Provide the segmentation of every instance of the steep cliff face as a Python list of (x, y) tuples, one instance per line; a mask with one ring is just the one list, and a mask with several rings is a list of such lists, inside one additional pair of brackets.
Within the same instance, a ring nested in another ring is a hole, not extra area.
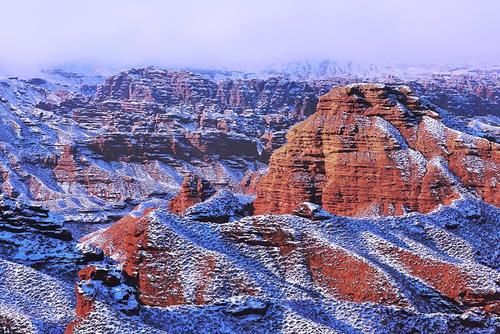
[[(256, 178), (249, 176), (265, 168), (271, 153), (285, 143), (285, 134), (292, 125), (302, 120), (315, 110), (319, 95), (328, 91), (332, 86), (349, 83), (357, 78), (334, 78), (326, 80), (298, 81), (283, 78), (211, 80), (190, 72), (145, 68), (126, 70), (109, 78), (89, 91), (74, 82), (70, 85), (43, 80), (0, 79), (0, 190), (11, 197), (18, 197), (39, 202), (51, 210), (65, 213), (65, 220), (101, 222), (114, 220), (132, 207), (128, 204), (160, 197), (166, 197), (176, 192), (182, 177), (188, 171), (209, 180), (216, 188), (228, 187), (234, 191), (254, 192)], [(464, 94), (453, 83), (436, 79), (432, 85), (433, 89), (458, 98)], [(487, 82), (489, 87), (495, 87), (493, 78), (470, 76), (471, 90), (480, 82)], [(496, 88), (480, 102), (494, 108)], [(471, 182), (482, 188), (483, 180), (471, 174)], [(462, 157), (455, 155), (449, 157), (453, 164), (459, 165)], [(473, 156), (466, 159), (482, 169), (479, 161)], [(419, 139), (420, 146), (427, 146), (427, 140)], [(441, 193), (442, 198), (453, 197), (452, 194)], [(483, 193), (491, 192), (491, 188), (483, 188)], [(448, 145), (462, 145), (451, 140)]]
[(143, 161), (157, 159), (170, 164), (179, 164), (178, 160), (193, 162), (227, 161), (231, 166), (243, 169), (250, 163), (244, 161), (267, 161), (271, 151), (280, 145), (279, 135), (274, 134), (288, 128), (315, 107), (319, 88), (299, 83), (274, 79), (264, 80), (229, 80), (216, 83), (189, 72), (173, 72), (149, 69), (124, 72), (107, 80), (99, 89), (95, 100), (87, 107), (74, 110), (71, 117), (85, 127), (93, 128), (105, 125), (110, 130), (91, 140), (88, 147), (107, 160)]
[[(148, 68), (127, 70), (106, 79), (91, 82), (76, 73), (63, 73), (63, 82), (41, 79), (0, 78), (0, 332), (62, 333), (64, 328), (73, 333), (177, 333), (214, 332), (254, 333), (404, 332), (497, 333), (499, 312), (498, 235), (500, 214), (497, 207), (480, 202), (480, 198), (498, 206), (498, 145), (449, 129), (445, 113), (423, 103), (404, 87), (358, 85), (336, 89), (322, 98), (315, 115), (318, 98), (332, 87), (365, 80), (352, 76), (306, 81), (267, 76), (256, 79), (211, 79), (189, 72)], [(496, 70), (458, 75), (435, 75), (420, 84), (408, 83), (439, 106), (464, 115), (495, 114), (498, 109), (498, 82)], [(234, 192), (259, 193), (255, 208), (283, 206), (294, 215), (250, 216), (252, 197)], [(399, 214), (409, 210), (426, 212), (442, 204), (452, 203), (427, 214), (414, 213), (398, 217), (356, 218), (338, 217), (324, 210), (348, 215)], [(290, 131), (288, 146), (273, 157), (270, 174), (261, 179), (272, 152), (286, 143), (285, 135), (293, 125), (311, 115), (311, 120)], [(180, 215), (167, 213), (167, 199), (177, 192), (168, 209)], [(498, 121), (487, 127), (498, 135)], [(402, 82), (395, 77), (380, 80)]]
[(273, 150), (283, 144), (284, 131), (314, 108), (322, 86), (279, 79), (225, 80), (217, 82), (189, 72), (169, 71), (148, 68), (125, 71), (109, 78), (98, 86), (94, 94), (83, 94), (73, 87), (40, 80), (26, 81), (15, 78), (0, 80), (0, 192), (25, 201), (36, 201), (52, 211), (63, 212), (67, 221), (108, 222), (122, 215), (134, 204), (156, 197), (165, 197), (177, 192), (182, 176), (188, 171), (210, 181), (217, 188), (227, 187), (239, 192), (242, 175), (263, 167)]
[(295, 81), (281, 78), (253, 79), (227, 79), (216, 82), (191, 72), (181, 71), (168, 71), (152, 68), (130, 69), (108, 78), (97, 90), (96, 99), (100, 101), (113, 100), (154, 102), (169, 106), (182, 105), (193, 105), (199, 112), (206, 108), (227, 109), (233, 109), (238, 112), (248, 109), (261, 109), (264, 113), (285, 112), (290, 112), (296, 116), (302, 115), (307, 116), (314, 112), (317, 99), (318, 89), (329, 86), (303, 81)]
[(50, 217), (49, 211), (38, 205), (29, 205), (18, 201), (5, 195), (0, 193), (0, 231), (5, 231), (15, 233), (35, 233), (49, 237), (65, 241), (70, 241), (72, 238), (70, 231), (64, 228), (63, 224), (52, 217)]
[(97, 87), (93, 94), (84, 94), (74, 87), (41, 80), (0, 79), (0, 190), (12, 197), (22, 197), (42, 203), (51, 210), (64, 212), (71, 221), (109, 221), (118, 215), (115, 204), (127, 207), (129, 202), (146, 200), (175, 193), (182, 177), (188, 171), (211, 181), (215, 188), (224, 187), (239, 191), (242, 176), (263, 167), (272, 151), (284, 143), (284, 134), (289, 127), (315, 110), (318, 96), (332, 83), (307, 83), (276, 78), (258, 79), (231, 79), (214, 81), (189, 72), (146, 68), (128, 70), (110, 77)]
[(271, 158), (268, 173), (261, 179), (254, 204), (256, 214), (267, 213), (290, 213), (299, 204), (306, 201), (322, 205), (324, 209), (336, 214), (352, 216), (377, 214), (386, 215), (400, 215), (410, 211), (428, 212), (443, 204), (450, 204), (453, 200), (470, 193), (498, 206), (500, 199), (496, 194), (499, 178), (500, 146), (483, 138), (475, 137), (447, 127), (436, 111), (413, 94), (408, 87), (365, 84), (358, 84), (334, 89), (320, 98), (316, 113), (289, 131), (287, 144), (275, 151)]
[(104, 126), (107, 130), (88, 141), (88, 146), (106, 160), (142, 161), (156, 159), (171, 163), (175, 160), (206, 160), (210, 158), (229, 160), (240, 168), (246, 167), (239, 159), (267, 161), (272, 150), (280, 145), (279, 132), (314, 112), (318, 96), (330, 85), (326, 83), (311, 84), (276, 78), (243, 80), (225, 80), (215, 82), (189, 72), (167, 71), (151, 68), (128, 70), (109, 78), (98, 88), (94, 99), (83, 101), (78, 96), (55, 106), (44, 106), (60, 114), (67, 114), (84, 128), (98, 130)]
[(215, 192), (213, 188), (209, 182), (195, 175), (189, 175), (184, 178), (182, 183), (178, 194), (170, 201), (169, 206), (170, 211), (179, 214), (183, 214), (186, 209), (196, 204), (204, 201), (210, 197)]

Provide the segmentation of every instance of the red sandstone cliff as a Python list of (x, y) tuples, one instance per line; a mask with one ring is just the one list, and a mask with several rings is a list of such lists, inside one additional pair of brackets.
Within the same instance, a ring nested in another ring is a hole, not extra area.
[(169, 206), (169, 210), (177, 214), (183, 214), (186, 209), (196, 204), (204, 201), (214, 194), (215, 191), (212, 187), (209, 182), (195, 175), (189, 175), (184, 178), (182, 183), (178, 194), (170, 201)]
[(302, 202), (311, 202), (322, 205), (324, 209), (335, 214), (351, 216), (378, 214), (387, 215), (400, 215), (409, 211), (428, 212), (443, 204), (448, 204), (465, 193), (472, 193), (495, 205), (500, 205), (500, 197), (496, 195), (500, 162), (500, 146), (485, 139), (469, 135), (445, 126), (438, 113), (412, 93), (408, 87), (367, 84), (357, 84), (334, 89), (320, 98), (316, 113), (290, 130), (287, 136), (288, 143), (272, 154), (268, 173), (260, 180), (254, 205), (256, 214), (271, 213), (290, 213)]

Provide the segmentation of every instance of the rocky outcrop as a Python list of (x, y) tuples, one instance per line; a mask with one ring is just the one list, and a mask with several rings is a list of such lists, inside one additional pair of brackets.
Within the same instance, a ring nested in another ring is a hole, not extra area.
[(48, 274), (65, 282), (74, 282), (75, 277), (81, 265), (93, 261), (103, 260), (103, 254), (101, 250), (91, 246), (79, 248), (74, 239), (74, 230), (65, 225), (61, 215), (51, 213), (46, 209), (36, 204), (22, 201), (0, 194), (0, 258), (34, 268), (38, 271)]
[(77, 181), (77, 175), (81, 172), (75, 161), (74, 154), (74, 149), (69, 145), (64, 145), (62, 154), (59, 157), (57, 164), (53, 170), (56, 180), (62, 183), (73, 183)]
[(135, 204), (156, 197), (168, 198), (177, 191), (179, 177), (188, 172), (205, 177), (218, 189), (226, 187), (239, 192), (242, 175), (263, 167), (273, 150), (284, 143), (284, 134), (289, 127), (314, 109), (319, 95), (329, 83), (307, 83), (278, 78), (211, 80), (200, 75), (184, 71), (169, 71), (152, 68), (126, 70), (105, 80), (96, 88), (86, 87), (84, 76), (72, 73), (68, 76), (62, 71), (52, 72), (63, 84), (44, 79), (22, 80), (17, 78), (0, 79), (0, 95), (5, 102), (0, 102), (2, 137), (0, 143), (0, 190), (12, 197), (20, 197), (41, 202), (52, 210), (65, 213), (67, 220), (86, 222), (110, 222), (122, 215)]
[(224, 189), (219, 191), (207, 200), (203, 202), (194, 205), (186, 209), (184, 216), (184, 218), (197, 221), (217, 223), (225, 223), (236, 220), (250, 214), (251, 212), (251, 200), (245, 197), (243, 198), (237, 197), (228, 190)]
[(312, 220), (325, 220), (332, 219), (334, 216), (322, 209), (319, 205), (312, 203), (308, 202), (304, 202), (299, 205), (293, 212), (295, 215), (306, 218)]
[[(178, 232), (180, 227), (185, 225), (172, 216), (158, 212), (148, 214), (139, 219), (126, 218), (105, 231), (85, 238), (82, 242), (97, 245), (103, 248), (105, 253), (123, 263), (124, 272), (136, 282), (140, 302), (146, 305), (161, 306), (211, 303), (221, 296), (247, 296), (258, 295), (267, 290), (265, 281), (253, 281), (251, 271), (243, 265), (247, 260), (241, 259), (236, 261), (224, 253), (215, 253), (197, 245), (198, 242), (188, 241)], [(345, 250), (331, 245), (326, 245), (314, 237), (298, 238), (299, 229), (280, 227), (279, 223), (289, 225), (287, 218), (273, 217), (264, 217), (231, 224), (221, 224), (220, 230), (227, 240), (246, 253), (256, 252), (262, 256), (261, 260), (276, 268), (280, 277), (291, 280), (294, 273), (307, 276), (301, 278), (302, 285), (311, 282), (319, 289), (323, 289), (336, 298), (358, 302), (370, 301), (390, 305), (406, 305), (406, 301), (384, 273), (372, 265)], [(181, 279), (187, 275), (195, 275), (195, 281), (188, 281)], [(358, 289), (353, 281), (364, 283), (365, 289)]]
[[(289, 128), (309, 115), (313, 120), (319, 96), (338, 84), (357, 80), (353, 77), (315, 81), (296, 81), (277, 77), (213, 80), (186, 71), (167, 71), (149, 68), (127, 70), (98, 85), (77, 74), (59, 72), (66, 80), (61, 84), (48, 79), (0, 79), (0, 191), (7, 196), (0, 197), (0, 328), (13, 332), (61, 333), (74, 315), (75, 305), (77, 318), (67, 329), (76, 333), (137, 333), (218, 332), (222, 327), (229, 332), (371, 332), (390, 333), (411, 332), (490, 333), (498, 332), (498, 261), (496, 252), (499, 213), (495, 206), (482, 203), (480, 197), (495, 205), (498, 169), (497, 146), (459, 131), (445, 112), (416, 99), (405, 87), (354, 86), (327, 95), (319, 105), (321, 117), (305, 128), (311, 137), (292, 131), (292, 148), (282, 160), (286, 170), (267, 188), (293, 215), (247, 216), (251, 211), (247, 204), (253, 198), (232, 192), (260, 193), (260, 179), (272, 152), (284, 145)], [(456, 81), (457, 75), (436, 75), (423, 85), (409, 84), (440, 105), (471, 115), (475, 113), (493, 114), (498, 108), (496, 74), (475, 73)], [(410, 211), (425, 211), (438, 210), (425, 214), (358, 219), (334, 216), (331, 212), (346, 214), (399, 214)], [(190, 174), (171, 204), (178, 217), (166, 212), (167, 200), (178, 191), (181, 176)], [(109, 227), (86, 236), (78, 246), (71, 240), (104, 227)], [(75, 302), (73, 287), (79, 268), (93, 264), (80, 271)], [(139, 203), (144, 203), (110, 227), (106, 224), (117, 220)], [(197, 174), (212, 185), (189, 180)]]
[(183, 104), (192, 105), (198, 110), (208, 109), (214, 105), (219, 109), (232, 109), (236, 111), (242, 111), (246, 109), (260, 109), (270, 111), (285, 108), (291, 108), (294, 114), (307, 116), (314, 111), (317, 97), (317, 88), (305, 82), (299, 82), (277, 78), (244, 80), (240, 79), (227, 79), (216, 82), (193, 73), (184, 71), (168, 71), (152, 68), (145, 68), (141, 69), (132, 69), (111, 77), (106, 80), (103, 85), (98, 88), (96, 95), (97, 100), (103, 101), (112, 100), (138, 100), (148, 102), (155, 102), (170, 106)]
[(183, 214), (186, 209), (196, 204), (204, 201), (214, 194), (215, 191), (209, 182), (195, 175), (189, 175), (184, 177), (183, 181), (181, 184), (180, 189), (177, 195), (170, 201), (169, 206), (169, 210), (177, 214)]
[(76, 315), (74, 320), (67, 326), (65, 333), (70, 334), (77, 332), (79, 324), (85, 320), (95, 309), (95, 305), (96, 301), (107, 304), (112, 306), (114, 310), (130, 315), (136, 315), (139, 311), (139, 305), (135, 296), (136, 292), (134, 288), (126, 283), (127, 281), (120, 269), (109, 265), (107, 266), (89, 266), (79, 271), (78, 275), (79, 281), (76, 286)]
[(261, 179), (254, 205), (256, 214), (269, 212), (278, 213), (291, 213), (301, 202), (310, 202), (318, 204), (331, 213), (350, 216), (369, 215), (401, 215), (410, 211), (428, 212), (443, 204), (449, 204), (456, 199), (470, 193), (498, 206), (500, 198), (496, 196), (500, 161), (500, 146), (483, 138), (475, 137), (447, 127), (432, 106), (422, 101), (412, 93), (408, 87), (365, 84), (336, 88), (321, 98), (316, 113), (289, 131), (287, 144), (275, 151), (271, 158), (268, 173)]
[[(78, 86), (75, 81), (69, 85), (40, 80), (1, 79), (0, 94), (6, 102), (0, 102), (0, 109), (3, 140), (0, 144), (0, 189), (11, 197), (23, 195), (29, 199), (43, 202), (53, 210), (65, 212), (72, 221), (113, 221), (124, 212), (116, 212), (115, 204), (128, 207), (153, 197), (169, 197), (177, 190), (179, 177), (187, 172), (202, 175), (218, 189), (228, 187), (234, 191), (254, 192), (256, 178), (242, 180), (243, 176), (265, 169), (271, 153), (285, 143), (285, 135), (291, 126), (307, 117), (315, 110), (319, 96), (334, 86), (351, 82), (355, 77), (331, 78), (327, 80), (296, 81), (285, 78), (267, 76), (260, 79), (238, 79), (211, 80), (201, 75), (184, 71), (169, 71), (151, 68), (125, 70), (103, 81), (97, 90)], [(435, 76), (417, 91), (439, 101), (441, 92), (457, 101), (471, 95), (480, 96), (480, 100), (467, 105), (473, 110), (487, 104), (489, 112), (495, 107), (497, 85), (489, 73), (478, 73), (464, 78)], [(59, 78), (83, 80), (83, 76), (73, 73), (68, 78), (65, 73)], [(487, 92), (480, 88), (486, 84), (490, 87)]]

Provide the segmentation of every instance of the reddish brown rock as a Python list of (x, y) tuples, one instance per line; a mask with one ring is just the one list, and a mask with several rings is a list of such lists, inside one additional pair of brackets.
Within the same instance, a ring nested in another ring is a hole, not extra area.
[(216, 192), (212, 187), (208, 181), (204, 180), (198, 176), (194, 175), (189, 175), (184, 178), (182, 183), (178, 194), (170, 201), (169, 206), (169, 210), (177, 214), (183, 214), (186, 209), (196, 204), (204, 201)]
[[(246, 245), (253, 247), (259, 246), (272, 248), (276, 248), (281, 256), (287, 256), (292, 252), (299, 249), (300, 244), (297, 241), (292, 231), (284, 229), (283, 227), (279, 225), (280, 219), (271, 216), (267, 219), (252, 219), (250, 224), (245, 225), (237, 224), (224, 226), (222, 230), (225, 236), (229, 238), (233, 242)], [(283, 268), (285, 272), (287, 268)]]
[[(236, 295), (254, 295), (257, 290), (247, 275), (222, 256), (198, 247), (182, 237), (169, 227), (169, 222), (176, 223), (176, 216), (156, 212), (148, 214), (149, 210), (137, 217), (129, 216), (125, 217), (105, 231), (89, 235), (80, 241), (100, 246), (106, 254), (123, 263), (123, 269), (126, 274), (137, 286), (138, 298), (141, 304), (153, 306), (166, 306), (186, 304), (203, 304), (211, 302), (216, 298), (229, 297)], [(185, 277), (193, 277), (187, 281)]]
[[(121, 201), (132, 198), (136, 196), (143, 196), (147, 194), (150, 189), (141, 189), (142, 187), (136, 179), (129, 176), (111, 172), (97, 165), (90, 163), (88, 159), (78, 154), (76, 149), (70, 145), (64, 145), (62, 153), (56, 160), (56, 164), (53, 169), (55, 179), (62, 187), (66, 191), (72, 192), (78, 188), (83, 187), (88, 195), (95, 196), (110, 201)], [(39, 199), (54, 199), (60, 197), (61, 193), (55, 193), (53, 189), (48, 187), (38, 179), (30, 177), (28, 181), (31, 192)], [(150, 172), (151, 177), (154, 178), (154, 168), (150, 168), (145, 164), (144, 169)]]
[(424, 281), (442, 294), (462, 305), (469, 307), (478, 307), (488, 312), (500, 314), (500, 294), (497, 290), (493, 288), (489, 290), (484, 287), (480, 277), (475, 277), (464, 268), (452, 263), (446, 262), (431, 258), (425, 258), (418, 254), (409, 250), (403, 249), (387, 243), (378, 243), (375, 247), (379, 253), (388, 259), (396, 260), (409, 274)]
[(77, 176), (80, 170), (76, 163), (74, 159), (74, 152), (73, 148), (69, 145), (65, 145), (62, 153), (58, 160), (57, 164), (54, 169), (54, 174), (57, 181), (64, 183), (71, 183), (77, 181)]
[(288, 143), (274, 152), (270, 160), (269, 172), (261, 179), (254, 205), (256, 214), (270, 213), (290, 213), (301, 202), (310, 202), (322, 205), (324, 209), (335, 214), (352, 216), (378, 214), (387, 215), (400, 215), (408, 211), (429, 212), (441, 204), (448, 204), (465, 192), (475, 193), (489, 203), (500, 205), (500, 198), (496, 195), (500, 161), (500, 145), (446, 127), (438, 115), (411, 93), (408, 87), (365, 84), (359, 84), (334, 89), (329, 93), (321, 97), (316, 113), (290, 130), (287, 136)]
[(407, 302), (401, 294), (399, 290), (382, 271), (372, 264), (348, 251), (329, 243), (323, 242), (307, 234), (299, 239), (295, 230), (283, 226), (287, 219), (276, 216), (269, 216), (265, 218), (255, 217), (248, 225), (235, 224), (224, 226), (223, 233), (233, 242), (243, 246), (243, 252), (265, 254), (263, 258), (271, 262), (270, 267), (276, 268), (283, 278), (296, 279), (298, 268), (303, 262), (306, 279), (336, 299), (357, 302), (371, 302), (389, 305), (408, 306)]
[(258, 170), (259, 171), (251, 172), (247, 173), (242, 179), (240, 185), (243, 192), (243, 193), (248, 194), (254, 194), (257, 192), (258, 186), (263, 175), (264, 175), (262, 171)]
[[(190, 220), (183, 220), (160, 209), (138, 209), (105, 230), (88, 235), (79, 242), (101, 247), (106, 254), (121, 263), (127, 278), (137, 289), (137, 299), (141, 304), (155, 306), (188, 305), (203, 305), (234, 297), (263, 296), (274, 298), (301, 298), (305, 296), (359, 303), (372, 303), (400, 307), (414, 307), (421, 312), (458, 312), (469, 309), (477, 309), (497, 314), (499, 294), (495, 283), (499, 276), (495, 271), (458, 250), (463, 247), (457, 238), (441, 231), (441, 226), (454, 215), (449, 212), (457, 209), (444, 210), (437, 213), (432, 221), (415, 223), (407, 218), (396, 219), (382, 218), (375, 220), (330, 217), (328, 221), (312, 220), (290, 215), (251, 216), (229, 223), (194, 223)], [(296, 213), (317, 217), (326, 214), (310, 203), (303, 203), (309, 208)], [(492, 247), (493, 240), (484, 238), (484, 245), (465, 252), (476, 255)], [(97, 278), (97, 273), (91, 270), (81, 272), (81, 279)], [(460, 226), (470, 221), (465, 216), (456, 214), (455, 218)], [(491, 222), (487, 219), (478, 226), (487, 231)], [(436, 240), (431, 251), (427, 245), (432, 238)], [(414, 215), (415, 219), (424, 219), (425, 215)], [(424, 222), (428, 228), (419, 230)], [(405, 240), (396, 246), (394, 241)], [(105, 276), (101, 275), (101, 281), (106, 282)]]
[(382, 272), (372, 265), (340, 248), (336, 248), (322, 244), (312, 238), (307, 241), (308, 245), (305, 249), (306, 260), (311, 272), (313, 282), (317, 285), (325, 289), (332, 295), (340, 299), (356, 302), (371, 302), (388, 305), (408, 306), (408, 304), (398, 292), (398, 290), (388, 279)]
[(76, 328), (77, 328), (79, 323), (93, 311), (94, 307), (94, 302), (92, 299), (77, 293), (76, 306), (76, 317), (67, 327), (64, 333), (66, 334), (70, 334), (74, 333)]
[(127, 283), (122, 271), (119, 267), (109, 265), (103, 266), (94, 266), (92, 265), (79, 271), (78, 275), (79, 281), (76, 285), (76, 298), (77, 302), (76, 309), (76, 317), (67, 327), (65, 333), (72, 333), (79, 327), (94, 310), (97, 314), (104, 304), (111, 306), (115, 311), (119, 311), (129, 315), (137, 315), (140, 307), (136, 299), (136, 290)]
[(315, 221), (321, 220), (325, 220), (330, 219), (334, 217), (333, 215), (323, 210), (319, 205), (307, 202), (303, 203), (302, 203), (294, 210), (293, 214), (302, 217)]
[[(220, 254), (195, 247), (186, 239), (164, 224), (166, 219), (176, 219), (171, 216), (163, 216), (163, 223), (158, 221), (159, 213), (146, 214), (138, 218), (126, 217), (105, 231), (84, 238), (81, 242), (102, 246), (105, 253), (123, 263), (123, 271), (137, 284), (138, 298), (143, 305), (164, 306), (188, 304), (206, 304), (223, 295), (254, 295), (263, 288), (252, 283), (248, 276), (248, 268), (235, 266)], [(323, 243), (312, 237), (297, 239), (294, 230), (280, 227), (280, 222), (284, 217), (251, 220), (251, 225), (227, 224), (222, 227), (222, 232), (234, 245), (242, 245), (244, 253), (260, 253), (266, 261), (271, 261), (270, 266), (277, 269), (283, 279), (293, 279), (297, 271), (296, 266), (303, 262), (307, 281), (311, 281), (318, 288), (323, 289), (334, 298), (356, 302), (372, 302), (390, 305), (407, 306), (407, 302), (397, 288), (381, 270), (353, 254), (339, 247)], [(96, 275), (95, 271), (89, 269), (80, 273), (82, 280)]]
[[(94, 299), (91, 297), (86, 295), (77, 289), (76, 292), (76, 303), (75, 318), (67, 327), (64, 333), (66, 334), (70, 334), (74, 333), (79, 324), (93, 311), (94, 307)], [(78, 276), (80, 280), (88, 280), (96, 269), (95, 266), (90, 266), (85, 268), (78, 272)]]

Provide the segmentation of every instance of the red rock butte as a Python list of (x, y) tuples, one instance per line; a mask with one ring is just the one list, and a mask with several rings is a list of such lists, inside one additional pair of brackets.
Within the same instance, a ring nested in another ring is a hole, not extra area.
[(169, 206), (170, 211), (177, 214), (183, 214), (186, 209), (196, 204), (204, 201), (214, 194), (215, 192), (209, 182), (195, 175), (188, 175), (184, 177), (184, 178), (179, 191), (177, 195), (170, 201)]
[(447, 126), (434, 106), (416, 97), (407, 86), (395, 86), (371, 84), (355, 84), (347, 86), (335, 88), (320, 98), (316, 113), (292, 128), (287, 135), (287, 143), (274, 152), (270, 160), (269, 169), (257, 188), (257, 196), (254, 204), (255, 214), (276, 213), (290, 213), (302, 202), (311, 202), (322, 205), (324, 209), (334, 214), (350, 216), (379, 215), (399, 215), (413, 211), (428, 213), (442, 204), (449, 204), (465, 194), (477, 196), (489, 203), (500, 206), (500, 198), (496, 192), (499, 179), (500, 145), (483, 138), (470, 135)]

